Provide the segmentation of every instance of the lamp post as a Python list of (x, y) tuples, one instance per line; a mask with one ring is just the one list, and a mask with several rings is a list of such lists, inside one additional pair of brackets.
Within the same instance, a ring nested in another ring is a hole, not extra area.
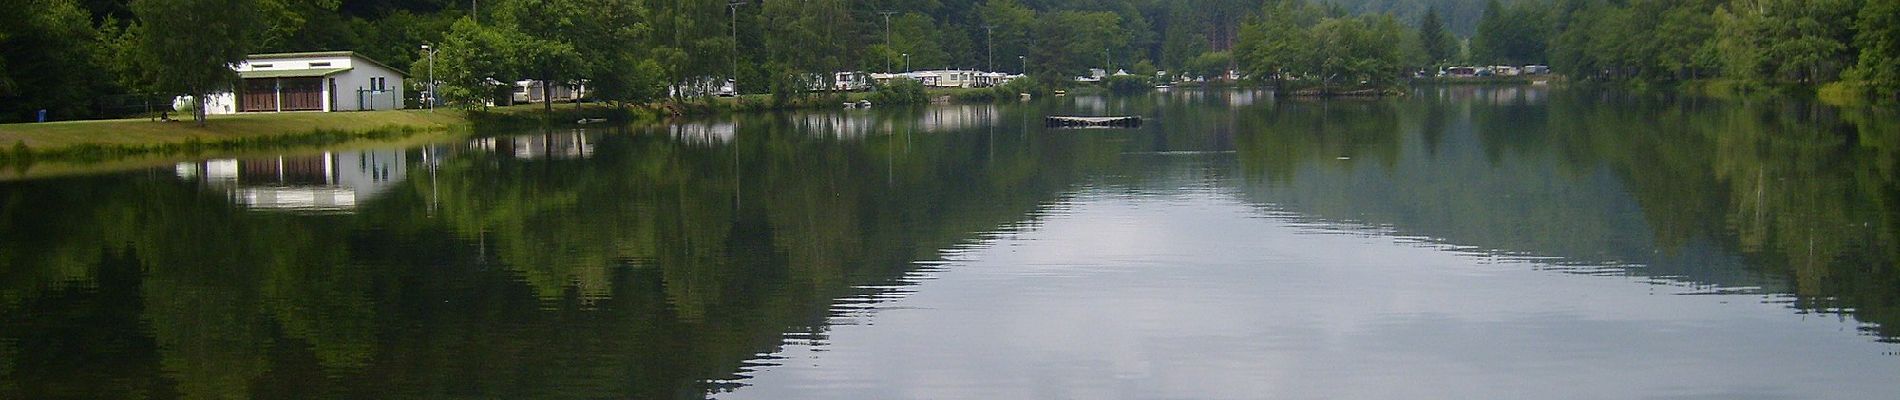
[[(890, 17), (897, 13), (894, 11), (879, 11), (878, 13), (883, 16), (886, 40), (886, 51), (892, 50), (892, 44), (890, 26)], [(891, 64), (891, 60), (888, 56), (888, 53), (884, 53), (886, 56), (886, 73), (890, 73), (892, 68)]]
[(1019, 56), (1019, 61), (1022, 65), (1019, 73), (1023, 75), (1027, 75), (1026, 60), (1026, 56)]
[(433, 62), (437, 50), (428, 44), (422, 44), (421, 49), (427, 54), (428, 60), (428, 71), (427, 94), (425, 104), (431, 113), (436, 108), (437, 84), (433, 74)]
[(906, 73), (911, 72), (909, 60), (909, 53), (903, 53), (902, 55), (904, 62), (905, 69)]
[(732, 71), (731, 78), (733, 89), (733, 96), (737, 97), (739, 93), (737, 84), (738, 70), (736, 28), (736, 8), (747, 3), (744, 1), (729, 1), (727, 5), (731, 13), (731, 36), (732, 42), (731, 47)]

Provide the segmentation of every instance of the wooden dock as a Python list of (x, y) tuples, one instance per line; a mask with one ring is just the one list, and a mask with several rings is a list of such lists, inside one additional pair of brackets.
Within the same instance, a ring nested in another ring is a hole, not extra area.
[(1046, 116), (1045, 121), (1045, 126), (1050, 127), (1075, 128), (1128, 128), (1139, 127), (1142, 123), (1142, 116), (1119, 116), (1097, 117), (1073, 116)]

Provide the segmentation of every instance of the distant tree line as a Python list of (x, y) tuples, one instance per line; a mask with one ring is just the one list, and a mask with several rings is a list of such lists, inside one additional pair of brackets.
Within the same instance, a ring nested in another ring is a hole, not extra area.
[(115, 100), (213, 92), (236, 78), (223, 66), (258, 52), (352, 50), (400, 68), (422, 73), (422, 44), (434, 44), (442, 97), (467, 105), (495, 96), (515, 79), (589, 80), (593, 98), (634, 103), (669, 96), (668, 88), (716, 85), (731, 77), (745, 93), (795, 92), (830, 71), (961, 68), (1030, 73), (1043, 82), (1064, 82), (1091, 69), (1213, 77), (1235, 70), (1262, 81), (1310, 77), (1332, 82), (1391, 82), (1413, 72), (1454, 64), (1547, 64), (1579, 81), (1662, 82), (1718, 78), (1745, 87), (1832, 84), (1893, 98), (1900, 75), (1900, 3), (1885, 0), (1078, 0), (397, 0), (0, 0), (9, 12), (0, 15), (0, 121), (28, 121), (41, 108), (62, 119), (114, 116)]

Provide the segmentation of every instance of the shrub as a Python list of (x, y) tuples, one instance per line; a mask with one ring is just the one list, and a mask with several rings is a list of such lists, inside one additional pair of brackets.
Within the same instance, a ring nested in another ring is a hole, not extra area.
[(916, 104), (927, 103), (929, 99), (921, 82), (909, 79), (896, 79), (877, 88), (870, 96), (871, 101), (876, 104)]
[(1012, 98), (1017, 95), (1023, 93), (1029, 93), (1038, 96), (1042, 96), (1046, 94), (1047, 90), (1041, 83), (1034, 78), (1029, 76), (1022, 76), (1009, 81), (1003, 85), (998, 87), (999, 91), (1009, 94)]
[(1121, 75), (1119, 76), (1112, 76), (1105, 80), (1107, 86), (1110, 92), (1119, 95), (1137, 94), (1152, 90), (1153, 87), (1149, 84), (1147, 79), (1139, 76), (1129, 75)]

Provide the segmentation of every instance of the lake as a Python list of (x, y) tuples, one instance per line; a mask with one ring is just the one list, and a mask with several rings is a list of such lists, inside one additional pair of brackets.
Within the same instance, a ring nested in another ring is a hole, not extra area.
[[(1423, 87), (1400, 99), (1320, 101), (1278, 98), (1270, 92), (1178, 90), (1134, 97), (1062, 97), (1000, 106), (948, 105), (744, 116), (635, 127), (529, 130), (411, 148), (353, 148), (189, 161), (154, 169), (0, 183), (0, 398), (957, 399), (1872, 399), (1900, 391), (1900, 115), (1795, 102), (1721, 101), (1530, 87)], [(1144, 115), (1140, 129), (1044, 129), (1043, 115)]]

